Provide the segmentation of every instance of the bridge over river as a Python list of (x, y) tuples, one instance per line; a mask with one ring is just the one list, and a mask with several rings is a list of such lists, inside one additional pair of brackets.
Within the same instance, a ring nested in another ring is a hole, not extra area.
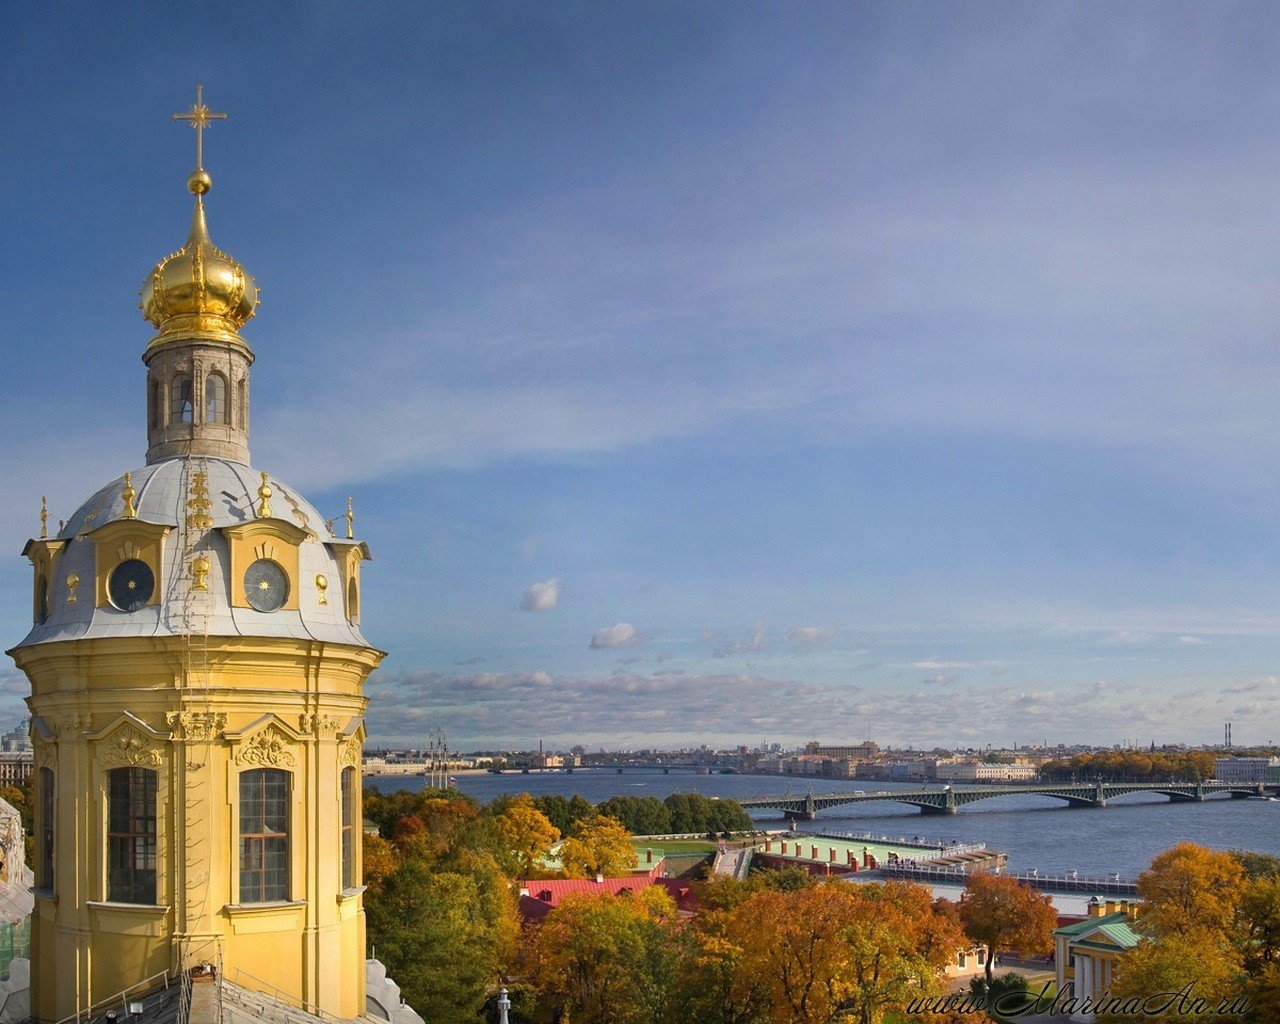
[(965, 787), (945, 786), (915, 790), (881, 790), (750, 798), (737, 800), (746, 809), (777, 810), (794, 819), (813, 820), (820, 811), (850, 804), (879, 801), (893, 801), (917, 807), (925, 814), (955, 814), (961, 806), (998, 797), (1012, 795), (1042, 795), (1063, 801), (1069, 807), (1104, 807), (1111, 798), (1136, 793), (1153, 793), (1167, 796), (1173, 802), (1201, 802), (1211, 795), (1224, 794), (1233, 799), (1270, 796), (1280, 791), (1276, 784), (1207, 781), (1178, 783), (1100, 782), (1089, 783), (982, 785)]

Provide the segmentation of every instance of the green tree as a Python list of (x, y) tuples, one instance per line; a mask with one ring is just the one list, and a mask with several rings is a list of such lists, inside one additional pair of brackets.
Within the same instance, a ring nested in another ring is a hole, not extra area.
[(504, 887), (481, 883), (477, 879), (449, 872), (432, 872), (419, 862), (407, 862), (384, 880), (380, 893), (366, 905), (369, 940), (400, 986), (408, 1003), (429, 1012), (432, 1024), (473, 1024), (486, 1000), (488, 988), (500, 972), (514, 932), (514, 912)]

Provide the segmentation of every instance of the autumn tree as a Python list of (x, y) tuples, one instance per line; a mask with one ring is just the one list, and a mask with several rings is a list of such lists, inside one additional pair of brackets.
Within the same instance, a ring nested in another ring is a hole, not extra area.
[(662, 1024), (668, 1016), (668, 1005), (680, 959), (681, 931), (673, 926), (675, 907), (664, 893), (644, 899), (631, 895), (583, 894), (568, 897), (536, 928), (526, 946), (524, 970), (540, 994), (540, 1004), (556, 1019), (568, 1018), (578, 1024)]
[(1223, 999), (1228, 1002), (1241, 996), (1238, 983), (1240, 962), (1237, 954), (1218, 943), (1210, 932), (1199, 928), (1184, 933), (1167, 935), (1158, 939), (1146, 938), (1118, 959), (1109, 989), (1109, 997), (1118, 1007), (1136, 1000), (1144, 1012), (1104, 1012), (1099, 1015), (1104, 1024), (1118, 1024), (1138, 1018), (1158, 1024), (1190, 1020), (1239, 1020), (1239, 1015), (1190, 1014), (1172, 999), (1174, 994), (1187, 990), (1189, 999), (1204, 999), (1207, 1007), (1216, 1008)]
[(757, 967), (760, 956), (760, 923), (755, 917), (756, 907), (745, 906), (751, 894), (746, 892), (742, 898), (721, 909), (707, 910), (700, 914), (690, 935), (688, 956), (682, 961), (677, 987), (681, 1019), (709, 1024), (767, 1024), (771, 995), (770, 979)]
[(1233, 930), (1244, 886), (1244, 871), (1238, 859), (1231, 854), (1216, 851), (1188, 842), (1183, 842), (1155, 856), (1149, 869), (1139, 874), (1138, 889), (1143, 902), (1141, 919), (1144, 930), (1157, 936), (1173, 936), (1192, 930), (1202, 930), (1217, 936), (1227, 936)]
[(561, 833), (546, 816), (535, 808), (531, 799), (526, 795), (510, 804), (495, 820), (496, 826), (504, 848), (503, 852), (507, 857), (517, 877), (525, 879), (534, 877), (536, 869), (541, 868), (549, 855), (551, 846), (559, 840)]
[(620, 823), (604, 814), (593, 818), (581, 820), (575, 825), (571, 834), (561, 845), (559, 854), (566, 877), (621, 877), (636, 867), (638, 860), (630, 835)]
[(363, 882), (370, 894), (370, 898), (380, 890), (383, 882), (400, 867), (400, 857), (396, 849), (391, 843), (377, 835), (366, 835), (363, 841), (362, 865), (363, 871)]
[(769, 1024), (823, 1024), (850, 1019), (866, 1024), (877, 1024), (890, 1012), (899, 1012), (911, 996), (936, 992), (943, 969), (966, 941), (952, 919), (935, 911), (927, 889), (904, 883), (854, 885), (831, 881), (790, 893), (767, 889), (729, 912), (742, 929), (724, 936), (743, 950), (743, 971), (766, 982)]
[(992, 982), (994, 956), (998, 949), (1016, 950), (1027, 955), (1046, 954), (1053, 949), (1052, 932), (1057, 923), (1057, 915), (1049, 896), (1011, 878), (980, 872), (970, 876), (959, 907), (959, 917), (965, 933), (972, 942), (987, 948), (985, 969), (987, 984)]

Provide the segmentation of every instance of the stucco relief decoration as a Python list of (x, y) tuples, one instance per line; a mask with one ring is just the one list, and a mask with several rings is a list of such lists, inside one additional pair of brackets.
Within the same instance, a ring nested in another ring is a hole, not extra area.
[(361, 744), (357, 737), (351, 737), (344, 740), (339, 747), (339, 762), (341, 766), (359, 768), (361, 759)]
[(91, 722), (91, 715), (81, 712), (68, 712), (53, 716), (53, 722), (59, 739), (74, 739), (76, 734), (88, 728)]
[(181, 738), (192, 741), (210, 741), (217, 737), (225, 727), (227, 719), (226, 713), (186, 710), (179, 712), (171, 712), (166, 715), (166, 720), (170, 728), (180, 733)]
[(54, 740), (48, 739), (33, 729), (32, 734), (32, 739), (34, 751), (34, 763), (36, 767), (53, 766), (56, 762), (56, 744)]
[(163, 762), (163, 753), (152, 740), (133, 728), (123, 728), (99, 744), (97, 754), (100, 765), (106, 769), (121, 767), (136, 767), (159, 768)]
[(296, 763), (296, 758), (290, 747), (289, 740), (276, 729), (268, 728), (256, 734), (242, 745), (235, 757), (236, 764), (263, 767), (293, 767)]
[(341, 724), (341, 719), (337, 716), (329, 714), (302, 714), (300, 718), (300, 726), (302, 731), (312, 733), (321, 738), (333, 738), (337, 733)]

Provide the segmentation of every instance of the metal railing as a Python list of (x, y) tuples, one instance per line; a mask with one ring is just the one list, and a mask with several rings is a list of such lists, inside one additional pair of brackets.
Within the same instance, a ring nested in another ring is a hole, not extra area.
[[(1081, 876), (1075, 873), (1059, 874), (1042, 874), (1035, 870), (1013, 874), (998, 873), (1042, 890), (1071, 891), (1136, 897), (1138, 893), (1137, 882), (1131, 879), (1125, 879), (1117, 874), (1104, 878)], [(942, 883), (966, 884), (971, 874), (989, 870), (981, 867), (971, 868), (965, 865), (941, 866), (909, 860), (899, 860), (880, 866), (884, 872), (892, 875)]]
[(168, 990), (174, 980), (169, 970), (156, 974), (89, 1006), (61, 1019), (57, 1024), (79, 1023), (90, 1019), (98, 1013), (104, 1011), (118, 1002), (124, 1010), (127, 1018), (129, 996), (146, 996), (162, 989)]

